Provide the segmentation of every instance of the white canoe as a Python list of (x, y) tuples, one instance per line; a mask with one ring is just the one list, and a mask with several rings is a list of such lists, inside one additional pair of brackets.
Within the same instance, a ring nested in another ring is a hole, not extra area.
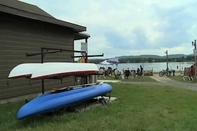
[(18, 65), (12, 69), (8, 77), (9, 79), (16, 78), (23, 78), (40, 79), (49, 78), (53, 77), (62, 76), (83, 75), (88, 75), (98, 73), (98, 66), (97, 68), (96, 64), (90, 63), (77, 63), (59, 62), (47, 62), (45, 63), (26, 63)]
[(56, 77), (57, 76), (62, 77), (66, 76), (81, 75), (88, 75), (98, 73), (99, 70), (98, 69), (97, 65), (92, 63), (78, 63), (60, 62), (48, 62), (41, 64), (37, 69), (33, 71), (31, 78), (32, 79), (40, 79)]
[(23, 63), (25, 64), (20, 64), (13, 68), (10, 72), (8, 77), (9, 79), (18, 78), (30, 78), (32, 74), (38, 67), (39, 65), (40, 67), (41, 63)]

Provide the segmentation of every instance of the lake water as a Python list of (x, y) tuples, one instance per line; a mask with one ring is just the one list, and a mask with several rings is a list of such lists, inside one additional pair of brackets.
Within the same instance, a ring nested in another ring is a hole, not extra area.
[[(158, 63), (122, 63), (117, 65), (118, 70), (121, 71), (124, 69), (130, 68), (128, 69), (133, 70), (138, 70), (136, 69), (140, 67), (141, 64), (143, 66), (144, 70), (152, 70), (152, 68), (154, 72), (158, 72), (162, 70), (165, 70), (167, 66), (167, 63), (165, 62), (160, 62)], [(195, 62), (169, 62), (168, 65), (169, 69), (172, 70), (181, 71), (179, 70), (183, 71), (185, 67), (189, 67)], [(113, 69), (116, 68), (116, 65), (103, 65), (97, 64), (98, 67), (103, 67), (107, 68), (108, 67), (112, 67)]]

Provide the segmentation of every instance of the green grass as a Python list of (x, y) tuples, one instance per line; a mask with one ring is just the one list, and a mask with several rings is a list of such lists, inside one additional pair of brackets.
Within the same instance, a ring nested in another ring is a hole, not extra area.
[(197, 98), (197, 92), (188, 90), (169, 87), (153, 86), (147, 86), (127, 84), (111, 84), (113, 88), (112, 96), (116, 96), (118, 99), (116, 102), (108, 104), (107, 106), (103, 106), (95, 107), (85, 112), (81, 113), (70, 113), (45, 117), (37, 117), (20, 120), (16, 120), (15, 116), (19, 107), (23, 105), (23, 102), (9, 103), (1, 105), (0, 108), (1, 115), (0, 120), (0, 131), (11, 131), (15, 130), (26, 131), (193, 131), (197, 130), (197, 106), (196, 102)]
[(104, 78), (100, 76), (96, 78), (99, 80), (118, 80), (120, 79), (115, 79), (115, 77), (113, 76), (108, 76), (105, 78)]
[(133, 82), (157, 82), (157, 81), (153, 79), (149, 76), (142, 76), (144, 77), (139, 76), (141, 77), (127, 79), (123, 79), (122, 81), (125, 81), (130, 82), (128, 81)]
[(140, 76), (136, 78), (122, 79), (115, 79), (115, 77), (111, 76), (106, 77), (105, 79), (103, 78), (99, 78), (98, 76), (98, 80), (119, 80), (129, 82), (157, 82), (157, 81), (153, 79), (149, 76), (144, 76), (142, 77)]

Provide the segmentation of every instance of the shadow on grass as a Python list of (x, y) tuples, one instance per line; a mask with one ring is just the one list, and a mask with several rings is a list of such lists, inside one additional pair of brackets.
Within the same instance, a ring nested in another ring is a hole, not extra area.
[(14, 129), (24, 130), (29, 129), (33, 129), (41, 127), (46, 125), (50, 125), (56, 123), (62, 123), (62, 122), (66, 123), (72, 121), (76, 119), (75, 117), (76, 115), (74, 114), (78, 114), (77, 112), (66, 110), (60, 110), (58, 111), (52, 112), (39, 115), (37, 115), (25, 118), (18, 120), (17, 119), (16, 128)]
[(67, 109), (68, 110), (63, 110), (55, 111), (50, 113), (46, 113), (41, 115), (37, 115), (17, 120), (16, 116), (18, 111), (25, 103), (24, 101), (17, 101), (19, 102), (15, 102), (3, 104), (0, 107), (1, 116), (0, 119), (0, 131), (6, 131), (19, 130), (35, 129), (36, 128), (41, 127), (44, 125), (53, 123), (62, 122), (62, 119), (64, 122), (68, 122), (74, 120), (76, 115), (72, 115), (76, 113), (75, 112)]
[(60, 112), (59, 110), (59, 112), (47, 113), (41, 115), (37, 115), (26, 118), (24, 118), (20, 120), (18, 120), (19, 128), (33, 128), (37, 127), (39, 123), (46, 123), (50, 122), (51, 123), (56, 122), (62, 119), (57, 120), (59, 119), (57, 118), (61, 118), (62, 116), (67, 114), (67, 112), (66, 111), (62, 112), (64, 111)]

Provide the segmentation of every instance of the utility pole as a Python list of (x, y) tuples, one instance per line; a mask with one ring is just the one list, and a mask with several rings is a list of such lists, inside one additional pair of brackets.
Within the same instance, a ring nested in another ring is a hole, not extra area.
[(169, 76), (169, 72), (168, 63), (168, 50), (165, 51), (166, 55), (166, 63), (167, 69), (166, 67), (167, 76)]
[(197, 70), (196, 65), (196, 59), (197, 53), (196, 44), (196, 40), (195, 40), (193, 41), (192, 42), (192, 46), (194, 46), (193, 55), (194, 53), (194, 58), (195, 60), (194, 60), (195, 74), (195, 82), (196, 80), (197, 71), (196, 73)]

